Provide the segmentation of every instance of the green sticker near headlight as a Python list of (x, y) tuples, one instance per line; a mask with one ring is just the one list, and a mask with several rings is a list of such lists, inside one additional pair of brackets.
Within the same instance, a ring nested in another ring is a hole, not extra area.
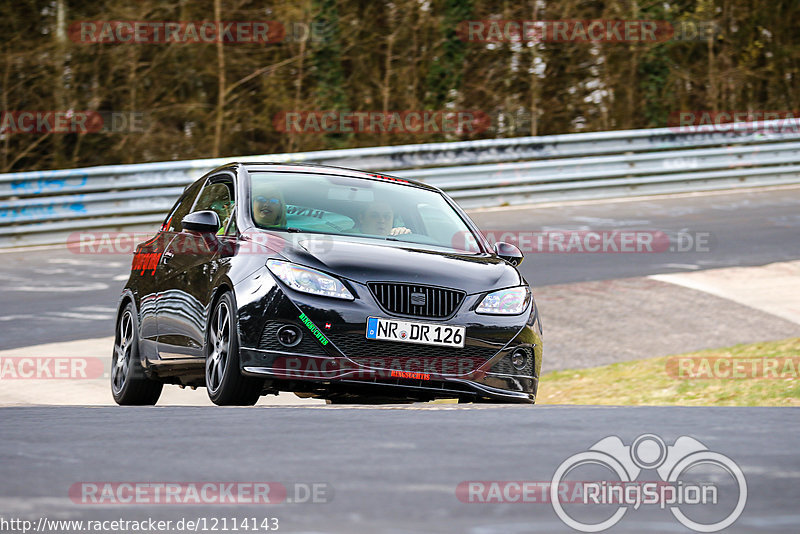
[(300, 319), (307, 327), (313, 334), (323, 345), (327, 345), (329, 342), (327, 339), (314, 323), (302, 312), (299, 317)]

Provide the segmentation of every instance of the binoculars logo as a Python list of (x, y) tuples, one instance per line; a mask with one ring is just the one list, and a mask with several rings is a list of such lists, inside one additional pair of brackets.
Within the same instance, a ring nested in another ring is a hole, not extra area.
[[(570, 527), (581, 532), (600, 532), (617, 524), (630, 508), (637, 509), (643, 504), (658, 504), (662, 509), (667, 508), (680, 523), (696, 532), (717, 532), (733, 524), (744, 509), (747, 496), (746, 480), (739, 466), (725, 455), (710, 450), (695, 438), (680, 436), (670, 447), (662, 439), (654, 434), (642, 434), (627, 447), (618, 436), (609, 436), (597, 442), (587, 451), (576, 454), (560, 464), (553, 476), (550, 486), (550, 501), (559, 518)], [(567, 513), (564, 502), (577, 502), (581, 504), (618, 505), (608, 518), (598, 521), (589, 521), (583, 513)], [(738, 494), (733, 503), (720, 504), (720, 488), (716, 483), (683, 481), (690, 471), (694, 474), (701, 471), (709, 479), (734, 481)], [(568, 475), (596, 469), (610, 470), (614, 479), (569, 482)], [(694, 514), (687, 514), (688, 510), (698, 511), (698, 504), (708, 514), (708, 505), (717, 505), (724, 517), (714, 519), (710, 522), (699, 522)], [(641, 471), (654, 469), (661, 481), (637, 481)], [(579, 500), (561, 495), (565, 487), (579, 489)]]

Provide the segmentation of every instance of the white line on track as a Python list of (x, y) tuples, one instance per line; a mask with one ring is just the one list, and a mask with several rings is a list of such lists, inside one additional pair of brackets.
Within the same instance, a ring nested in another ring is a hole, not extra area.
[(75, 311), (98, 312), (103, 313), (116, 313), (116, 308), (109, 306), (82, 306), (74, 308)]
[(669, 264), (662, 264), (658, 265), (659, 267), (672, 268), (682, 269), (695, 270), (700, 270), (700, 265), (692, 264), (667, 263)]
[(50, 312), (46, 315), (53, 317), (63, 318), (87, 321), (112, 319), (115, 316), (111, 313), (105, 314), (93, 314), (82, 312)]
[(111, 262), (107, 261), (101, 263), (96, 261), (68, 258), (54, 258), (48, 259), (48, 263), (55, 264), (65, 264), (75, 266), (95, 266), (100, 265), (105, 267), (116, 268), (122, 267), (124, 264), (120, 262)]
[(109, 285), (105, 283), (96, 282), (96, 283), (71, 286), (53, 286), (49, 285), (35, 286), (26, 285), (14, 286), (6, 286), (2, 289), (5, 291), (43, 292), (74, 292), (97, 291), (108, 289)]

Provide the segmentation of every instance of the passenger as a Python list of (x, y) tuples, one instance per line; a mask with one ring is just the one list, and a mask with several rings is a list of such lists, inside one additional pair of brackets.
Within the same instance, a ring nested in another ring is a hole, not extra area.
[(220, 227), (216, 235), (223, 235), (225, 232), (234, 208), (234, 201), (226, 201), (218, 200), (211, 204), (210, 209), (216, 212), (220, 219)]
[(393, 227), (394, 217), (393, 209), (389, 203), (378, 201), (374, 201), (366, 206), (358, 215), (357, 223), (353, 230), (357, 232), (370, 235), (393, 236), (412, 233), (410, 229), (402, 226), (398, 227)]
[(285, 228), (287, 223), (286, 210), (286, 205), (284, 201), (283, 196), (279, 190), (269, 185), (254, 186), (252, 193), (252, 208), (254, 221), (258, 227), (273, 228)]

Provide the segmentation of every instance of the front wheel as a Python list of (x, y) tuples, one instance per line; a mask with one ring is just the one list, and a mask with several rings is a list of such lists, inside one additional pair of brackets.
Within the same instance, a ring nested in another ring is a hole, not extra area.
[(118, 318), (111, 367), (111, 387), (114, 400), (120, 405), (154, 405), (158, 400), (162, 391), (163, 384), (150, 379), (145, 376), (140, 360), (138, 346), (138, 330), (135, 312), (133, 304), (129, 302)]
[(240, 370), (239, 349), (236, 310), (231, 293), (226, 292), (217, 301), (213, 310), (207, 331), (205, 375), (208, 396), (216, 405), (253, 405), (258, 401), (264, 386), (263, 380), (243, 376)]

